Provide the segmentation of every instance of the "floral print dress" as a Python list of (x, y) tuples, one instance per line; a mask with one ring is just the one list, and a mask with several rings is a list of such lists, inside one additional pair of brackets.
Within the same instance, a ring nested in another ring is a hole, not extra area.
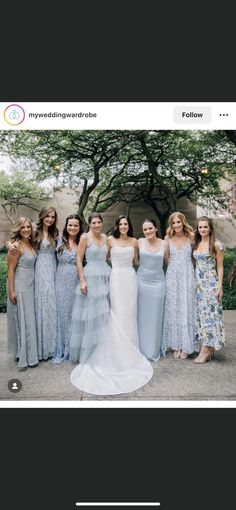
[[(223, 320), (223, 310), (222, 305), (217, 296), (218, 281), (218, 277), (216, 269), (216, 260), (207, 252), (199, 253), (195, 251), (193, 255), (196, 261), (196, 283), (197, 305), (197, 327), (196, 340), (202, 342), (203, 346), (212, 347), (216, 350), (220, 350), (225, 344), (225, 336)], [(221, 244), (220, 249), (223, 250), (223, 245)]]

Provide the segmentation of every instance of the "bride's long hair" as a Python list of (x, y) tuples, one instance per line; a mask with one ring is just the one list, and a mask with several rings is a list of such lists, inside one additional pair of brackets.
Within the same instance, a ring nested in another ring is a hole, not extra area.
[(120, 222), (122, 219), (125, 219), (128, 223), (129, 228), (127, 234), (129, 237), (133, 237), (133, 227), (131, 221), (129, 217), (125, 215), (120, 215), (115, 221), (115, 225), (112, 232), (113, 237), (118, 238), (120, 237), (120, 232), (119, 228)]

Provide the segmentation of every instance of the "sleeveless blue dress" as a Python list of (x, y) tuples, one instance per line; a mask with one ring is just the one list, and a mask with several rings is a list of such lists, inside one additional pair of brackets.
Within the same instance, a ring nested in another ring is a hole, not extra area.
[(164, 356), (169, 348), (176, 351), (181, 350), (189, 354), (199, 350), (199, 343), (196, 337), (196, 291), (194, 271), (191, 254), (191, 245), (187, 240), (182, 248), (176, 248), (170, 239), (170, 257), (166, 275), (166, 296), (164, 314), (163, 335), (162, 350)]
[(18, 367), (23, 369), (29, 366), (33, 366), (38, 363), (37, 340), (34, 295), (34, 272), (37, 255), (33, 255), (28, 251), (24, 251), (22, 255), (19, 257), (14, 276), (14, 290), (16, 295), (17, 303), (12, 305), (8, 293), (7, 298), (7, 325), (8, 347), (8, 352), (13, 353), (18, 362)]
[[(55, 284), (56, 290), (57, 321), (56, 334), (56, 343), (55, 352), (52, 361), (57, 364), (69, 359), (69, 349), (71, 333), (72, 308), (73, 306), (75, 289), (79, 281), (79, 279), (76, 262), (77, 250), (72, 251), (65, 248), (62, 252), (57, 252), (58, 265), (57, 267)], [(59, 248), (61, 243), (59, 242), (58, 247)]]
[(76, 284), (72, 314), (72, 321), (69, 359), (74, 362), (85, 361), (89, 356), (95, 345), (103, 340), (106, 332), (106, 328), (109, 317), (108, 281), (111, 269), (106, 261), (107, 251), (106, 238), (103, 234), (103, 245), (100, 247), (92, 241), (91, 235), (87, 234), (88, 244), (85, 252), (86, 264), (84, 271), (84, 275), (87, 283), (88, 289), (87, 295), (82, 294), (80, 287), (80, 283)]
[(39, 360), (46, 360), (52, 357), (54, 353), (56, 342), (56, 325), (57, 321), (56, 306), (55, 280), (57, 263), (56, 254), (56, 246), (46, 240), (42, 240), (40, 244), (40, 248), (37, 252), (37, 259), (35, 267), (35, 297), (36, 319), (38, 342), (38, 354)]
[(165, 247), (165, 241), (162, 241), (160, 249), (155, 253), (145, 250), (145, 239), (141, 239), (140, 264), (137, 272), (138, 280), (138, 329), (140, 349), (143, 354), (150, 360), (157, 360), (160, 356), (162, 336), (163, 324), (164, 305), (166, 289), (165, 276), (163, 269), (163, 262)]

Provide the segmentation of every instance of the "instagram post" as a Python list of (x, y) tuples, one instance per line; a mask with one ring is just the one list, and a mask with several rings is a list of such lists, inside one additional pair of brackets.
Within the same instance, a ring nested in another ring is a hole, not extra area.
[(126, 406), (201, 402), (234, 405), (236, 391), (236, 103), (2, 103), (1, 107), (0, 142), (0, 402), (12, 405), (26, 401), (57, 403), (79, 406), (103, 403), (118, 405), (126, 402)]

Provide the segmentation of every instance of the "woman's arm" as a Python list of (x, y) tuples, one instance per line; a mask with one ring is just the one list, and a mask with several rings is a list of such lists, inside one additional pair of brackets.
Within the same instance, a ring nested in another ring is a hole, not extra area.
[(77, 250), (77, 267), (79, 275), (80, 282), (80, 286), (81, 292), (86, 295), (88, 290), (84, 275), (83, 262), (85, 251), (87, 247), (87, 238), (86, 234), (82, 234), (79, 243)]
[(108, 250), (106, 260), (108, 261), (106, 262), (111, 262), (111, 255), (110, 251), (112, 246), (112, 238), (113, 240), (112, 236), (108, 236), (106, 241)]
[(192, 245), (193, 244), (195, 239), (195, 235), (194, 232), (190, 232), (189, 235), (190, 244)]
[(170, 253), (170, 249), (168, 237), (166, 236), (164, 241), (165, 243), (164, 260), (164, 262), (167, 266), (169, 262)]
[(223, 266), (224, 254), (221, 243), (220, 244), (217, 240), (215, 244), (216, 258), (216, 262), (218, 277), (218, 285), (217, 294), (218, 300), (221, 300), (223, 296)]
[(136, 265), (140, 265), (140, 252), (142, 243), (142, 239), (144, 238), (139, 238), (141, 239), (138, 239), (137, 249), (138, 255), (138, 264)]
[(16, 299), (16, 295), (14, 291), (14, 283), (15, 271), (18, 260), (20, 256), (20, 252), (19, 255), (11, 255), (9, 252), (7, 256), (8, 268), (8, 287), (10, 302), (11, 300), (12, 304), (16, 304), (17, 300)]
[(133, 263), (135, 266), (139, 265), (139, 258), (138, 243), (137, 239), (134, 238), (134, 254)]

